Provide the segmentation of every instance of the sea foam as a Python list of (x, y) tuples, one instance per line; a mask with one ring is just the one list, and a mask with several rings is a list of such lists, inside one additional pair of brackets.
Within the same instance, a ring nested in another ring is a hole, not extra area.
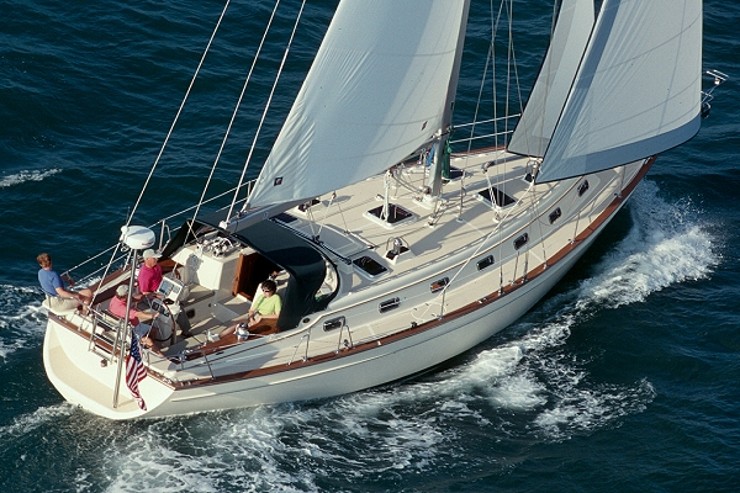
[(0, 177), (0, 188), (5, 188), (31, 181), (41, 181), (48, 177), (61, 172), (61, 169), (51, 169), (49, 170), (23, 170), (16, 173)]

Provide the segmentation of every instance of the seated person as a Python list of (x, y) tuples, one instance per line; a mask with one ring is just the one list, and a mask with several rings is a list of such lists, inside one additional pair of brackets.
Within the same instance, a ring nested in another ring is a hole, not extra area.
[(132, 306), (128, 312), (128, 317), (126, 313), (127, 299), (129, 290), (127, 285), (123, 284), (117, 287), (115, 296), (111, 299), (108, 309), (113, 315), (123, 318), (127, 318), (129, 323), (134, 327), (134, 332), (139, 338), (143, 345), (159, 355), (165, 357), (153, 339), (156, 335), (157, 329), (151, 325), (144, 324), (143, 322), (147, 321), (151, 322), (159, 316), (159, 313), (155, 312), (150, 313), (137, 310)]
[[(277, 286), (274, 280), (269, 279), (261, 283), (261, 296), (256, 295), (248, 312), (247, 322), (247, 326), (251, 327), (266, 321), (276, 321), (279, 317), (282, 306), (281, 298), (276, 292)], [(223, 330), (219, 335), (221, 338), (234, 332), (238, 326), (237, 324)]]
[(51, 256), (47, 253), (40, 253), (36, 258), (40, 268), (38, 272), (38, 280), (42, 289), (49, 299), (49, 306), (54, 309), (72, 309), (88, 305), (92, 299), (93, 295), (92, 291), (88, 289), (84, 289), (77, 292), (70, 291), (66, 289), (65, 284), (61, 276), (53, 269)]

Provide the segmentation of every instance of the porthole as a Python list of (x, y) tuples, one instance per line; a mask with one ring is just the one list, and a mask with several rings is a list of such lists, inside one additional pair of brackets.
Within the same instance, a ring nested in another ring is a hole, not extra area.
[(440, 279), (432, 283), (431, 282), (430, 289), (433, 294), (434, 293), (438, 292), (445, 288), (445, 286), (449, 283), (449, 279), (450, 278), (447, 277)]
[(398, 297), (394, 297), (394, 298), (384, 301), (379, 304), (379, 312), (384, 313), (397, 308), (400, 306), (400, 300)]
[(477, 269), (480, 271), (485, 269), (489, 267), (494, 264), (494, 257), (491, 255), (489, 255), (484, 258), (478, 261), (477, 264)]
[(323, 328), (324, 332), (326, 332), (338, 329), (344, 326), (346, 322), (345, 321), (345, 317), (341, 316), (333, 319), (328, 320), (323, 323)]
[(525, 233), (520, 236), (514, 240), (514, 248), (518, 250), (526, 244), (527, 244), (528, 240), (529, 240), (528, 233)]
[(550, 224), (552, 224), (561, 217), (562, 213), (561, 209), (558, 207), (549, 214), (549, 220)]

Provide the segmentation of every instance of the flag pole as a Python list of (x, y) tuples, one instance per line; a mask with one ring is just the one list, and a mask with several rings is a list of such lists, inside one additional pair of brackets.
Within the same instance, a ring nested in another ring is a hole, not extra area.
[(127, 299), (125, 316), (123, 318), (123, 322), (125, 329), (121, 339), (120, 350), (113, 396), (113, 409), (117, 408), (120, 389), (121, 375), (124, 367), (123, 363), (125, 359), (125, 351), (127, 336), (130, 334), (132, 338), (135, 337), (133, 333), (133, 329), (130, 325), (129, 320), (129, 313), (131, 309), (134, 283), (135, 279), (135, 273), (138, 257), (138, 251), (133, 249), (131, 259), (131, 269)]

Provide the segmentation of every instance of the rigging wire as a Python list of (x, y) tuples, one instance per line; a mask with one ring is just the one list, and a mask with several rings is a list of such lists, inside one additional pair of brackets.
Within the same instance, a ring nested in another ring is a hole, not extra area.
[[(147, 177), (138, 197), (127, 218), (124, 226), (122, 232), (131, 225), (134, 216), (137, 211), (154, 173), (167, 146), (176, 125), (188, 100), (195, 81), (198, 76), (218, 30), (230, 4), (230, 0), (227, 0), (223, 8), (216, 24), (207, 43), (207, 45), (200, 59), (197, 67), (192, 77), (174, 118)], [(113, 264), (121, 247), (121, 242), (119, 241), (114, 248), (109, 261), (103, 273), (102, 279), (105, 279)], [(94, 303), (97, 292), (95, 292), (90, 304)]]
[[(240, 94), (233, 111), (231, 117), (207, 180), (200, 198), (193, 214), (193, 221), (190, 222), (188, 227), (192, 229), (192, 225), (197, 216), (204, 199), (229, 137), (246, 92), (265, 43), (267, 37), (280, 4), (280, 0), (277, 0), (272, 11), (266, 27), (254, 56)], [(235, 190), (231, 208), (227, 217), (231, 215), (234, 204), (243, 184), (243, 176)]]
[[(287, 46), (284, 51), (275, 81), (273, 83), (268, 99), (264, 109), (251, 146), (240, 177), (238, 190), (244, 182), (247, 170), (249, 167), (256, 145), (257, 140), (259, 137), (269, 110), (279, 81), (281, 76), (296, 33), (301, 20), (306, 2), (306, 0), (302, 0), (301, 5), (290, 35)], [(228, 213), (227, 217), (231, 217), (239, 194), (235, 193), (233, 200)], [(242, 208), (242, 212), (249, 206), (248, 200)]]
[(176, 125), (178, 122), (185, 105), (189, 98), (191, 91), (203, 65), (207, 55), (228, 9), (231, 1), (227, 0), (209, 39), (206, 47), (200, 59), (197, 67), (190, 81), (189, 85), (177, 111), (176, 115), (171, 125), (156, 157), (153, 165), (137, 200), (133, 207), (125, 226), (129, 226), (133, 217), (136, 212), (146, 190), (157, 167)]

